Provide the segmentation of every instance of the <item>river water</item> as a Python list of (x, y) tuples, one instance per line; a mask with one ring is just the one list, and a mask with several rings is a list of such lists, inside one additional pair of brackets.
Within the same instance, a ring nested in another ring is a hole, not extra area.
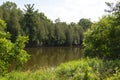
[(31, 56), (30, 60), (26, 63), (23, 69), (24, 70), (36, 70), (40, 68), (50, 68), (55, 67), (61, 64), (62, 63), (74, 60), (78, 60), (79, 59), (83, 56), (81, 52), (81, 48), (79, 47), (43, 47), (39, 48), (28, 48), (26, 49), (27, 51)]

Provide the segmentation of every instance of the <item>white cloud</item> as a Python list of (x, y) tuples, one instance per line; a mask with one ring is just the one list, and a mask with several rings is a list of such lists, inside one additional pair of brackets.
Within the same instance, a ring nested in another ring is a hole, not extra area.
[(85, 18), (91, 18), (92, 21), (96, 20), (104, 14), (106, 13), (104, 13), (104, 9), (106, 9), (105, 1), (106, 2), (113, 2), (116, 0), (35, 0), (37, 1), (33, 0), (20, 0), (22, 1), (16, 0), (12, 0), (10, 1), (14, 1), (18, 4), (17, 5), (23, 8), (25, 6), (22, 4), (35, 3), (35, 9), (40, 9), (38, 10), (44, 12), (46, 16), (54, 21), (55, 19), (59, 17), (62, 20), (60, 21), (73, 22), (77, 22), (80, 20), (78, 19)]

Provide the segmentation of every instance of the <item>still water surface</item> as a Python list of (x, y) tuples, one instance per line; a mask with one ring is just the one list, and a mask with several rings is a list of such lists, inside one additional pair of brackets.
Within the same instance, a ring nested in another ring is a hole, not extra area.
[(81, 50), (80, 47), (43, 47), (39, 48), (28, 48), (26, 49), (29, 54), (31, 55), (31, 59), (25, 64), (24, 69), (25, 70), (35, 70), (41, 68), (48, 68), (48, 67), (50, 68), (55, 67), (61, 64), (62, 63), (74, 60), (80, 59), (82, 56)]

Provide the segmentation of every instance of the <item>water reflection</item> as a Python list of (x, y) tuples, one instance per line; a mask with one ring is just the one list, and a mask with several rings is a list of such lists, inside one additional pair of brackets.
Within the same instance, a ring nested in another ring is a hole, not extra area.
[(55, 67), (59, 65), (61, 63), (69, 61), (78, 59), (82, 57), (81, 51), (80, 47), (43, 47), (41, 48), (28, 48), (26, 49), (27, 51), (31, 56), (31, 58), (24, 67), (24, 70), (29, 70), (27, 69), (31, 70), (35, 70), (42, 67), (44, 68), (45, 67)]

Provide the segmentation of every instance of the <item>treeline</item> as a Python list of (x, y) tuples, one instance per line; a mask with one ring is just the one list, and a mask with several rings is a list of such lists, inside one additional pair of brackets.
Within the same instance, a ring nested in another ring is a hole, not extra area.
[(44, 13), (39, 12), (39, 11), (34, 9), (34, 3), (33, 5), (29, 4), (25, 5), (25, 9), (23, 10), (22, 11), (19, 7), (18, 9), (16, 3), (7, 1), (8, 2), (3, 3), (0, 7), (0, 19), (4, 20), (7, 24), (7, 29), (5, 30), (11, 33), (11, 39), (13, 42), (15, 41), (17, 36), (20, 35), (27, 36), (29, 37), (29, 41), (27, 45), (27, 46), (31, 47), (42, 46), (67, 46), (80, 45), (82, 44), (83, 36), (83, 32), (87, 30), (92, 24), (92, 22), (88, 19), (83, 18), (77, 23), (73, 23), (68, 24), (65, 22), (61, 22), (59, 18), (54, 21), (56, 22), (54, 22), (46, 17), (44, 14)]

